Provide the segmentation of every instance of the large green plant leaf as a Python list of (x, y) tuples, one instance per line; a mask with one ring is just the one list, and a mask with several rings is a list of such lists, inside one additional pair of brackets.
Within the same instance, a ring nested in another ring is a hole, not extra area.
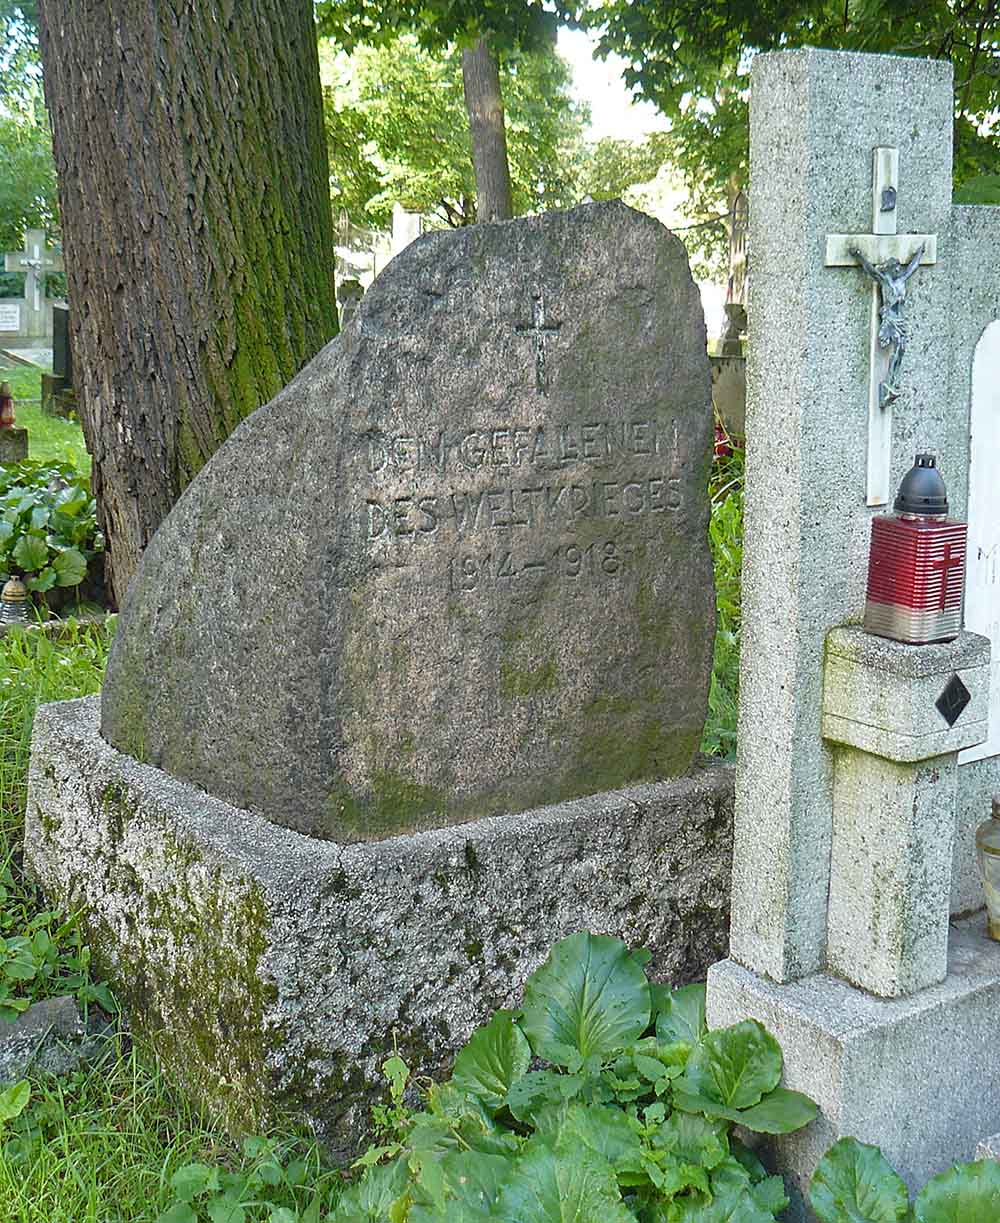
[(539, 1070), (525, 1075), (512, 1086), (506, 1101), (511, 1114), (518, 1120), (533, 1125), (535, 1115), (550, 1106), (562, 1104), (578, 1095), (584, 1084), (584, 1079), (577, 1075), (561, 1074), (548, 1070)]
[(44, 540), (36, 536), (22, 535), (13, 549), (13, 559), (23, 572), (32, 572), (42, 568), (46, 564), (48, 556), (48, 548)]
[(656, 1033), (658, 1040), (665, 1043), (681, 1041), (694, 1045), (698, 1043), (707, 1032), (705, 1013), (706, 988), (704, 983), (698, 983), (664, 994), (654, 993), (657, 1002)]
[(899, 1223), (908, 1217), (909, 1197), (906, 1185), (885, 1159), (878, 1147), (863, 1144), (852, 1138), (846, 1137), (838, 1140), (821, 1159), (813, 1175), (809, 1192), (811, 1205), (822, 1223)]
[(680, 1112), (675, 1112), (668, 1116), (652, 1137), (653, 1147), (669, 1150), (674, 1157), (684, 1163), (699, 1165), (710, 1171), (724, 1160), (728, 1153), (728, 1148), (725, 1132), (728, 1127), (718, 1122), (711, 1122), (702, 1116)]
[(80, 584), (86, 575), (87, 567), (87, 561), (80, 552), (74, 548), (67, 548), (56, 556), (52, 565), (56, 575), (56, 583), (60, 586), (75, 586)]
[(996, 1223), (1000, 1218), (1000, 1164), (989, 1158), (977, 1162), (958, 1165), (930, 1180), (918, 1194), (914, 1204), (914, 1217), (917, 1223)]
[(439, 1162), (444, 1190), (448, 1196), (446, 1201), (433, 1202), (432, 1195), (425, 1194), (418, 1182), (415, 1200), (406, 1217), (408, 1223), (483, 1223), (498, 1218), (494, 1212), (502, 1186), (515, 1172), (515, 1161), (508, 1157), (470, 1152), (462, 1152), (447, 1155)]
[(555, 1149), (570, 1153), (584, 1148), (608, 1161), (617, 1173), (640, 1170), (642, 1166), (642, 1143), (635, 1124), (621, 1109), (593, 1104), (585, 1105), (574, 1102), (562, 1107), (550, 1106), (537, 1119), (538, 1133), (546, 1137)]
[(759, 1104), (747, 1109), (732, 1108), (704, 1095), (687, 1091), (680, 1083), (674, 1090), (674, 1104), (678, 1109), (711, 1117), (720, 1117), (737, 1123), (755, 1132), (774, 1134), (790, 1133), (805, 1126), (815, 1118), (817, 1111), (816, 1103), (803, 1094), (779, 1088), (768, 1094)]
[(710, 1201), (697, 1198), (679, 1198), (672, 1204), (669, 1216), (670, 1223), (774, 1223), (774, 1215), (759, 1205), (752, 1195), (745, 1190), (727, 1189), (713, 1196)]
[(513, 1021), (512, 1012), (499, 1009), (484, 1027), (475, 1032), (455, 1060), (452, 1081), (459, 1089), (479, 1098), (494, 1113), (505, 1103), (510, 1087), (527, 1072), (531, 1059), (531, 1049), (525, 1036)]
[(502, 1189), (497, 1216), (506, 1223), (634, 1223), (635, 1217), (622, 1202), (613, 1170), (608, 1162), (587, 1152), (567, 1153), (557, 1152), (541, 1141), (532, 1140), (518, 1164), (515, 1175)]
[(360, 1182), (345, 1192), (339, 1201), (336, 1216), (339, 1223), (385, 1223), (395, 1202), (406, 1190), (408, 1179), (408, 1171), (405, 1161), (401, 1158), (391, 1164), (373, 1167), (367, 1171)]
[(685, 1091), (717, 1101), (733, 1109), (749, 1109), (777, 1086), (780, 1080), (783, 1062), (779, 1045), (760, 1023), (754, 1020), (746, 1020), (727, 1028), (714, 1030), (706, 1035), (689, 1059), (684, 1074), (677, 1085)]
[(650, 1023), (650, 998), (648, 982), (641, 966), (633, 959), (623, 941), (582, 931), (556, 944), (544, 964), (526, 981), (521, 1025), (535, 1055), (559, 1065), (570, 1065), (567, 1049), (575, 1050), (581, 1058), (604, 1057), (635, 1041)]

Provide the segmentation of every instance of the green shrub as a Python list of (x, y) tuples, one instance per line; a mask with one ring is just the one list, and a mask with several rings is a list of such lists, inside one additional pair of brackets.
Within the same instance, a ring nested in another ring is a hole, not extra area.
[(0, 576), (5, 580), (11, 574), (22, 575), (29, 590), (44, 596), (55, 588), (79, 587), (92, 571), (93, 562), (104, 550), (104, 539), (96, 524), (96, 503), (90, 492), (89, 480), (68, 462), (42, 463), (28, 461), (0, 468)]
[(850, 1137), (839, 1139), (824, 1156), (817, 1167), (810, 1186), (810, 1202), (821, 1223), (995, 1223), (1000, 1217), (1000, 1164), (990, 1159), (956, 1165), (930, 1180), (911, 1203), (906, 1185), (884, 1157), (878, 1147), (865, 1145)]
[(689, 986), (674, 992), (646, 981), (647, 952), (631, 952), (618, 939), (581, 933), (561, 941), (527, 982), (520, 1012), (498, 1011), (458, 1054), (450, 1081), (427, 1089), (425, 1110), (412, 1115), (401, 1108), (408, 1072), (397, 1057), (386, 1063), (393, 1104), (381, 1116), (396, 1132), (358, 1161), (367, 1169), (359, 1183), (345, 1193), (332, 1219), (339, 1223), (572, 1223), (648, 1221), (652, 1223), (771, 1223), (787, 1203), (781, 1178), (769, 1176), (755, 1156), (731, 1131), (734, 1124), (763, 1133), (787, 1133), (809, 1123), (817, 1109), (807, 1097), (779, 1088), (783, 1060), (776, 1041), (754, 1020), (708, 1033), (704, 1020), (704, 986)]

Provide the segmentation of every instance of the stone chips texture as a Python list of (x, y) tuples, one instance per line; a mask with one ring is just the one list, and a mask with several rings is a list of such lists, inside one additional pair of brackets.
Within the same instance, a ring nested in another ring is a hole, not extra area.
[(655, 221), (615, 203), (421, 239), (393, 261), (369, 291), (352, 322), (276, 399), (244, 422), (188, 489), (146, 552), (123, 609), (103, 696), (102, 733), (117, 748), (287, 828), (343, 842), (373, 839), (544, 804), (682, 773), (690, 765), (704, 726), (714, 624), (706, 484), (711, 432), (710, 375), (702, 313), (681, 243)]

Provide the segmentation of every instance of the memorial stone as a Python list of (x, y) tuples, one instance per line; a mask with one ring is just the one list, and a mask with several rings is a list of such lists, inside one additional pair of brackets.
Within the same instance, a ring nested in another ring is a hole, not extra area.
[(682, 244), (652, 219), (612, 202), (501, 225), (423, 236), (395, 259), (362, 300), (353, 323), (272, 402), (244, 423), (192, 484), (148, 548), (123, 609), (104, 688), (102, 732), (112, 745), (277, 824), (336, 841), (370, 840), (532, 807), (684, 773), (703, 733), (714, 630), (712, 568), (707, 544), (710, 378), (702, 313)]

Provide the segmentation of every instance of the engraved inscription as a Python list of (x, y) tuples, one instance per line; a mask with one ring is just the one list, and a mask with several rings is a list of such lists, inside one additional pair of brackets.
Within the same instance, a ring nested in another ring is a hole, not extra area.
[(629, 420), (598, 420), (530, 427), (512, 422), (419, 435), (415, 433), (371, 434), (362, 439), (371, 486), (363, 505), (363, 530), (368, 553), (376, 565), (402, 568), (428, 559), (442, 546), (449, 590), (462, 594), (493, 587), (517, 589), (534, 576), (589, 585), (619, 578), (632, 552), (628, 525), (683, 513), (683, 469), (677, 423), (642, 418)]
[(367, 536), (369, 542), (389, 537), (434, 536), (443, 530), (459, 538), (477, 531), (513, 532), (521, 528), (562, 528), (581, 519), (605, 518), (612, 521), (633, 519), (647, 514), (663, 514), (681, 510), (680, 478), (666, 476), (633, 476), (623, 480), (582, 483), (552, 483), (471, 490), (454, 490), (441, 494), (414, 493), (385, 500), (369, 497), (366, 502)]
[(411, 434), (371, 435), (367, 438), (367, 465), (371, 475), (390, 477), (407, 472), (443, 474), (491, 469), (506, 470), (528, 467), (545, 472), (554, 471), (579, 462), (592, 463), (667, 455), (677, 458), (677, 425), (674, 421), (669, 432), (650, 419), (624, 421), (601, 420), (545, 427), (530, 427), (509, 421), (487, 428), (440, 431), (425, 437)]
[(508, 550), (480, 554), (463, 552), (449, 561), (449, 587), (452, 591), (469, 593), (484, 585), (497, 585), (535, 576), (548, 575), (571, 581), (604, 577), (613, 578), (622, 572), (626, 556), (630, 551), (615, 540), (608, 540), (581, 547), (574, 543), (563, 543), (552, 549), (518, 557)]

